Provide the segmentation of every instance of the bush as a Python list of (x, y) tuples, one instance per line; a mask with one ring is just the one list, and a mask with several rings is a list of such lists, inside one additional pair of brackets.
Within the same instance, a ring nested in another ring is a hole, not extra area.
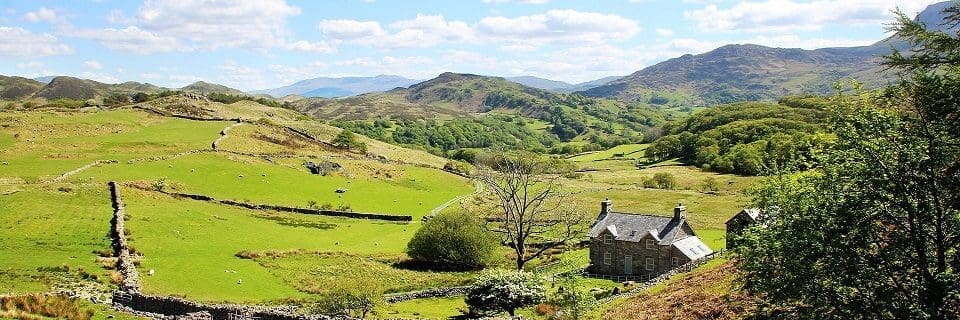
[(515, 315), (515, 309), (537, 304), (545, 300), (545, 290), (541, 283), (540, 277), (535, 274), (521, 271), (491, 270), (480, 275), (475, 282), (468, 290), (465, 301), (470, 308), (470, 312), (476, 315), (491, 315), (501, 312), (507, 312), (511, 317)]
[(719, 183), (717, 181), (714, 177), (707, 177), (703, 182), (702, 186), (702, 190), (705, 192), (715, 192), (719, 191), (720, 187)]
[(482, 267), (490, 261), (498, 245), (496, 239), (481, 227), (480, 222), (472, 216), (464, 212), (451, 212), (441, 214), (428, 221), (416, 233), (407, 245), (407, 255), (416, 260), (452, 267), (472, 269)]
[(677, 184), (676, 179), (673, 174), (664, 172), (660, 173), (657, 173), (652, 177), (659, 189), (675, 189)]
[(375, 312), (376, 308), (384, 303), (383, 296), (383, 290), (378, 282), (372, 279), (354, 279), (348, 282), (339, 282), (335, 284), (324, 293), (320, 294), (315, 303), (309, 307), (310, 311), (327, 315), (354, 317), (363, 319), (368, 315)]
[(443, 170), (463, 175), (469, 175), (472, 170), (472, 165), (466, 162), (455, 160), (451, 160), (444, 165)]

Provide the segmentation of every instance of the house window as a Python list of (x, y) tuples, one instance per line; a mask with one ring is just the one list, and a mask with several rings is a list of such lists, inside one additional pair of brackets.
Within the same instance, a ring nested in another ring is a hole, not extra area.
[(649, 257), (645, 259), (645, 268), (647, 271), (651, 271), (654, 270), (655, 267), (654, 258), (649, 258)]
[(612, 263), (612, 254), (609, 252), (604, 252), (603, 259), (603, 263), (606, 265), (611, 265)]
[(655, 249), (655, 244), (654, 240), (650, 239), (645, 239), (646, 249)]
[(680, 264), (680, 259), (677, 257), (672, 257), (672, 262), (671, 262), (673, 267), (678, 267)]
[(608, 234), (606, 234), (603, 236), (603, 240), (604, 244), (609, 244), (611, 243), (613, 239), (612, 235)]

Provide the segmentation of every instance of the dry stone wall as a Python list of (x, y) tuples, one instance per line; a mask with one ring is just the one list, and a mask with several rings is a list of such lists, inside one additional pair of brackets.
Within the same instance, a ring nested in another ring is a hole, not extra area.
[(373, 213), (367, 213), (304, 208), (275, 205), (250, 203), (231, 200), (218, 200), (212, 197), (204, 195), (169, 192), (164, 192), (174, 197), (211, 202), (254, 210), (268, 210), (306, 214), (365, 219), (381, 220), (395, 222), (408, 222), (412, 221), (412, 216), (408, 215), (393, 215)]
[(175, 297), (146, 295), (140, 292), (139, 275), (133, 262), (124, 232), (126, 215), (124, 204), (120, 195), (119, 186), (116, 182), (112, 181), (108, 183), (113, 211), (110, 234), (115, 255), (118, 259), (117, 268), (123, 278), (117, 290), (113, 295), (113, 304), (115, 308), (138, 315), (159, 319), (196, 320), (236, 320), (247, 319), (270, 320), (313, 320), (350, 319), (343, 317), (331, 317), (320, 315), (309, 315), (299, 314), (290, 308), (272, 308), (256, 306), (248, 306), (228, 304), (203, 304)]

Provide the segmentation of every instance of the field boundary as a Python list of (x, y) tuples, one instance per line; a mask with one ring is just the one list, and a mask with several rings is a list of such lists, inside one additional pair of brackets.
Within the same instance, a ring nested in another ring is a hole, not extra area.
[(351, 319), (347, 317), (332, 317), (321, 315), (310, 315), (298, 314), (287, 308), (274, 308), (228, 304), (204, 304), (170, 296), (157, 296), (147, 295), (140, 292), (139, 276), (130, 253), (125, 233), (125, 207), (120, 195), (119, 184), (112, 180), (108, 184), (113, 212), (110, 234), (113, 246), (114, 252), (118, 259), (117, 268), (121, 275), (122, 279), (118, 288), (112, 295), (112, 305), (115, 309), (157, 319), (224, 320), (312, 320)]
[(219, 200), (213, 197), (205, 195), (185, 193), (161, 191), (152, 190), (148, 188), (140, 186), (132, 186), (135, 188), (145, 191), (156, 192), (180, 199), (187, 199), (243, 208), (254, 210), (269, 210), (283, 212), (288, 212), (312, 215), (317, 215), (361, 219), (378, 220), (407, 223), (413, 220), (412, 215), (397, 215), (343, 211), (320, 209), (294, 207), (266, 204), (261, 204), (224, 199)]

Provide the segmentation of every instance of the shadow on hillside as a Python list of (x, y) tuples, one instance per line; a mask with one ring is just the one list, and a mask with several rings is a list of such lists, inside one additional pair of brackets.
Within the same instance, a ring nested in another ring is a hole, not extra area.
[(254, 217), (261, 219), (273, 221), (280, 225), (284, 226), (305, 228), (320, 229), (326, 230), (336, 228), (338, 224), (316, 221), (311, 221), (294, 217), (279, 215), (258, 214)]

